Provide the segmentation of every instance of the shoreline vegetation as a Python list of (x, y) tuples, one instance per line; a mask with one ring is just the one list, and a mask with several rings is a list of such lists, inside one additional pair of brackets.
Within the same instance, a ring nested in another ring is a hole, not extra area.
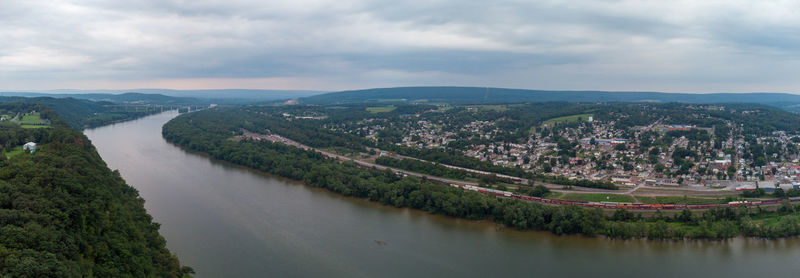
[[(241, 140), (237, 142), (229, 139), (242, 133), (242, 129), (253, 131), (280, 127), (271, 126), (269, 117), (249, 111), (245, 108), (220, 108), (187, 114), (176, 117), (163, 126), (162, 135), (168, 141), (191, 150), (207, 154), (213, 158), (252, 168), (275, 175), (303, 182), (310, 186), (324, 188), (343, 195), (366, 199), (386, 205), (419, 209), (430, 213), (475, 220), (487, 219), (516, 229), (547, 231), (560, 235), (577, 234), (623, 239), (639, 238), (655, 240), (660, 239), (726, 239), (738, 236), (765, 238), (780, 238), (800, 235), (800, 220), (797, 213), (800, 207), (785, 202), (775, 210), (768, 210), (757, 207), (745, 207), (713, 209), (702, 212), (680, 211), (673, 215), (667, 215), (658, 211), (647, 217), (624, 210), (618, 210), (609, 216), (599, 209), (589, 209), (572, 206), (553, 206), (508, 199), (503, 199), (441, 185), (422, 179), (410, 177), (401, 178), (391, 172), (360, 168), (353, 162), (341, 163), (313, 151), (304, 150), (283, 144), (264, 141)], [(325, 140), (324, 134), (316, 134), (312, 131), (297, 129), (290, 132), (307, 132), (306, 137)]]
[[(177, 257), (166, 248), (166, 241), (159, 233), (159, 226), (145, 210), (144, 203), (137, 190), (126, 183), (117, 171), (109, 169), (87, 137), (71, 126), (53, 110), (40, 104), (26, 103), (0, 104), (0, 109), (22, 113), (41, 111), (41, 118), (52, 122), (51, 128), (27, 129), (15, 123), (0, 123), (0, 144), (14, 151), (12, 158), (0, 153), (0, 274), (11, 277), (191, 277), (193, 269), (181, 265)], [(35, 152), (23, 150), (16, 153), (18, 146), (26, 142), (36, 142)]]

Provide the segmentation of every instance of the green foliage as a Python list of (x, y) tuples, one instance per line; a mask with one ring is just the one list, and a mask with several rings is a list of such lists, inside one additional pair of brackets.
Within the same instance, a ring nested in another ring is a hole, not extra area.
[[(7, 146), (30, 140), (38, 143), (37, 152), (20, 154), (0, 162), (0, 272), (5, 277), (178, 277), (191, 273), (189, 268), (181, 269), (178, 259), (166, 249), (164, 239), (158, 233), (158, 226), (146, 212), (137, 191), (125, 183), (118, 172), (109, 170), (87, 138), (79, 132), (66, 126), (59, 119), (59, 124), (50, 129), (23, 129), (14, 125), (3, 126), (0, 130), (0, 144)], [(57, 119), (49, 109), (29, 104), (15, 104), (2, 106), (29, 109), (39, 108), (52, 119)]]
[(371, 113), (383, 113), (390, 112), (396, 109), (396, 107), (392, 106), (384, 106), (380, 107), (368, 107), (365, 109)]
[(756, 188), (755, 190), (747, 191), (743, 191), (741, 194), (742, 197), (749, 198), (756, 198), (761, 197), (765, 195), (765, 190), (761, 188)]
[[(40, 104), (40, 106), (31, 106), (34, 110), (41, 111), (44, 106), (53, 109), (47, 112), (42, 111), (41, 118), (46, 119), (60, 119), (74, 128), (79, 129), (95, 127), (117, 122), (133, 119), (156, 113), (161, 111), (153, 109), (147, 110), (127, 110), (116, 107), (113, 103), (107, 102), (96, 102), (85, 100), (80, 100), (71, 98), (61, 99), (46, 97), (27, 98), (19, 97), (0, 97), (0, 103), (2, 103), (11, 109), (22, 111), (22, 109), (16, 109), (15, 106), (22, 106), (29, 107), (31, 103)], [(26, 118), (29, 120), (35, 120), (35, 118)], [(29, 127), (34, 126), (25, 125)]]
[(462, 170), (447, 168), (447, 167), (413, 159), (396, 159), (384, 156), (376, 159), (375, 163), (380, 165), (407, 170), (410, 171), (440, 177), (463, 180), (469, 176), (483, 176), (481, 175), (472, 175), (466, 171)]

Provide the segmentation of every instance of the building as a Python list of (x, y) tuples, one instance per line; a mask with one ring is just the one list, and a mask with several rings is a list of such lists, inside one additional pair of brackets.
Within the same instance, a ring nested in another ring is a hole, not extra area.
[[(606, 145), (613, 145), (626, 143), (629, 141), (626, 139), (617, 139), (619, 138), (610, 139), (598, 138), (600, 139), (595, 139), (595, 143), (597, 144)], [(592, 139), (593, 138), (584, 138), (579, 141), (583, 144), (590, 144)]]
[(714, 160), (715, 167), (716, 166), (720, 168), (720, 169), (725, 170), (731, 165), (731, 160), (729, 159), (724, 159), (720, 160)]
[(686, 131), (690, 130), (695, 127), (692, 125), (688, 125), (672, 124), (667, 127), (667, 130), (672, 131), (677, 130), (682, 131)]
[(36, 148), (36, 143), (32, 142), (29, 142), (23, 145), (23, 150), (28, 151), (32, 152), (31, 153), (35, 152)]

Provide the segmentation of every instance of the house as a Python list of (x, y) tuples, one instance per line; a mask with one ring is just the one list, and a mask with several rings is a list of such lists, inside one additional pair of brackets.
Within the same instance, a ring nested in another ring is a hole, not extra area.
[(28, 151), (32, 152), (31, 153), (35, 152), (36, 148), (36, 143), (32, 142), (29, 142), (23, 145), (23, 150)]

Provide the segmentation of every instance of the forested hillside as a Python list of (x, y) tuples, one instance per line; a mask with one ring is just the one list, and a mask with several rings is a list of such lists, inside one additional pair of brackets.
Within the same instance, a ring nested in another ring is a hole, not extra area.
[(170, 253), (165, 246), (165, 239), (158, 234), (159, 226), (144, 209), (144, 201), (135, 189), (125, 183), (118, 172), (109, 170), (86, 136), (71, 128), (52, 111), (41, 104), (0, 104), (5, 111), (41, 111), (43, 118), (51, 119), (53, 124), (47, 128), (24, 129), (17, 124), (6, 122), (0, 123), (0, 145), (9, 146), (31, 141), (38, 143), (35, 152), (24, 151), (15, 153), (8, 159), (4, 153), (0, 153), (0, 274), (4, 277), (181, 277), (192, 273), (191, 269), (181, 266), (176, 256)]
[(142, 109), (121, 107), (116, 106), (114, 103), (102, 101), (98, 102), (68, 98), (34, 97), (36, 98), (16, 97), (0, 97), (0, 103), (11, 104), (29, 103), (42, 104), (56, 112), (61, 120), (62, 119), (73, 128), (79, 129), (95, 127), (117, 122), (134, 119), (155, 113), (161, 111), (153, 109), (148, 110), (143, 108)]
[(648, 92), (577, 91), (535, 90), (479, 87), (398, 87), (394, 88), (380, 88), (335, 92), (308, 97), (300, 99), (303, 103), (324, 105), (348, 103), (411, 103), (488, 104), (530, 102), (564, 101), (571, 102), (658, 102), (711, 103), (752, 103), (767, 104), (795, 111), (800, 103), (800, 96), (792, 94), (780, 93), (721, 93), (699, 94)]

